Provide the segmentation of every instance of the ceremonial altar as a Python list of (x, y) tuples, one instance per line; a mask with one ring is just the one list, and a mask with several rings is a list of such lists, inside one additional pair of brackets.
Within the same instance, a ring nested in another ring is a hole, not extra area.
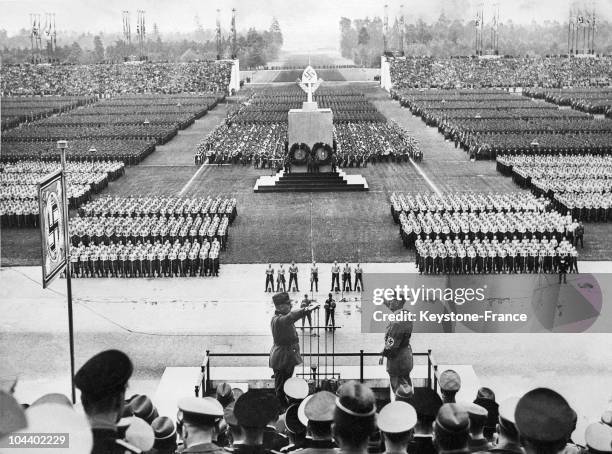
[[(324, 155), (329, 152), (333, 146), (333, 113), (331, 109), (327, 108), (319, 108), (317, 104), (313, 99), (313, 95), (322, 82), (318, 77), (316, 71), (309, 65), (303, 72), (299, 85), (307, 94), (308, 98), (303, 104), (301, 109), (291, 109), (288, 113), (288, 144), (290, 148), (299, 145), (305, 144), (308, 148), (308, 151), (312, 151), (316, 154), (325, 154), (322, 156), (317, 156), (321, 161), (325, 161), (328, 156)], [(325, 145), (326, 150), (322, 151)]]

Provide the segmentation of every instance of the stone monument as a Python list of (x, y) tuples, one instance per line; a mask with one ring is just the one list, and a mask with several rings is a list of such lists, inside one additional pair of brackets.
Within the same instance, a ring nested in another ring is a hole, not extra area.
[(304, 102), (301, 109), (291, 109), (288, 113), (288, 143), (289, 147), (295, 144), (306, 144), (311, 151), (315, 144), (321, 144), (333, 146), (333, 113), (331, 109), (327, 108), (319, 108), (317, 104), (313, 99), (313, 95), (320, 85), (322, 81), (318, 76), (315, 70), (309, 65), (305, 69), (299, 82), (299, 86), (305, 91), (308, 97), (306, 102)]

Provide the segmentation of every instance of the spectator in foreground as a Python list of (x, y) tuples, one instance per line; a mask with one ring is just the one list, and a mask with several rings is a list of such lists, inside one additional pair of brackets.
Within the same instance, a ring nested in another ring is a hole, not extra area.
[(165, 416), (159, 416), (152, 422), (151, 426), (154, 432), (154, 437), (155, 437), (153, 449), (151, 450), (150, 454), (174, 454), (177, 449), (177, 434), (175, 426), (172, 420)]
[(225, 409), (230, 403), (234, 402), (234, 398), (231, 386), (228, 383), (224, 382), (218, 385), (216, 389), (216, 398), (222, 406)]
[(468, 454), (470, 451), (468, 446), (470, 438), (469, 428), (470, 424), (469, 415), (463, 406), (453, 403), (446, 403), (440, 408), (434, 424), (434, 444), (438, 454), (452, 453), (455, 454)]
[(455, 370), (449, 369), (444, 371), (440, 374), (439, 381), (440, 389), (442, 397), (444, 403), (455, 403), (455, 397), (461, 386), (461, 380), (459, 375)]
[(220, 454), (225, 452), (224, 450), (213, 443), (217, 421), (224, 416), (223, 406), (215, 399), (210, 397), (201, 398), (191, 397), (186, 397), (179, 400), (178, 405), (179, 410), (182, 414), (181, 435), (185, 448), (182, 453), (197, 453)]
[(158, 412), (153, 403), (149, 397), (145, 395), (136, 394), (126, 401), (126, 406), (130, 407), (133, 413), (133, 416), (139, 417), (145, 421), (150, 425), (158, 416)]
[(515, 412), (516, 425), (520, 435), (521, 444), (527, 454), (554, 454), (562, 452), (565, 448), (575, 426), (575, 413), (564, 398), (554, 391), (546, 388), (537, 388), (527, 393), (518, 401)]
[[(297, 377), (292, 377), (286, 381), (283, 387), (288, 407), (295, 404), (299, 405), (309, 394), (309, 385), (303, 378)], [(281, 433), (286, 433), (287, 428), (286, 421), (286, 412), (280, 415), (276, 424), (276, 429)]]
[(398, 391), (396, 399), (410, 403), (415, 409), (417, 416), (417, 420), (412, 441), (408, 445), (408, 454), (436, 454), (436, 450), (433, 441), (433, 425), (439, 410), (442, 405), (442, 400), (436, 392), (429, 388), (418, 387), (413, 390), (410, 387), (407, 401), (402, 398), (401, 387)]
[(339, 387), (334, 414), (334, 421), (332, 425), (332, 430), (334, 437), (340, 448), (340, 453), (363, 454), (367, 453), (369, 438), (376, 428), (375, 424), (376, 412), (375, 398), (373, 392), (366, 386), (354, 381), (350, 381)]
[(306, 443), (306, 427), (301, 422), (298, 417), (299, 403), (295, 403), (290, 405), (285, 414), (284, 422), (286, 429), (286, 431), (290, 444), (284, 447), (279, 452), (284, 453), (292, 452), (305, 447)]
[(337, 452), (337, 446), (333, 439), (332, 430), (336, 398), (334, 394), (328, 391), (321, 391), (303, 400), (298, 409), (298, 417), (301, 423), (307, 427), (307, 434), (304, 447), (300, 454), (316, 454), (333, 453)]
[(123, 352), (116, 350), (107, 350), (96, 355), (87, 361), (77, 372), (74, 379), (76, 387), (81, 390), (81, 401), (92, 428), (93, 440), (92, 454), (125, 453), (125, 447), (119, 444), (119, 437), (116, 425), (123, 412), (127, 383), (133, 372), (133, 366), (129, 357)]
[(234, 406), (234, 414), (238, 423), (242, 428), (244, 437), (242, 443), (238, 444), (234, 444), (234, 453), (239, 454), (262, 454), (267, 453), (271, 454), (273, 451), (269, 450), (264, 447), (264, 433), (267, 425), (278, 417), (278, 401), (266, 393), (250, 390), (238, 398)]
[(410, 404), (400, 401), (394, 401), (383, 407), (378, 416), (377, 421), (378, 428), (381, 430), (384, 440), (386, 453), (403, 453), (407, 452), (407, 448), (412, 439), (413, 434), (412, 430), (417, 421), (417, 415), (415, 410)]
[(492, 447), (492, 446), (484, 436), (484, 428), (488, 418), (488, 413), (487, 409), (475, 403), (470, 403), (467, 408), (470, 424), (470, 435), (469, 448), (471, 452), (476, 453), (474, 452), (486, 451)]
[(520, 443), (520, 439), (517, 427), (515, 421), (515, 414), (516, 406), (519, 400), (519, 397), (510, 397), (499, 404), (499, 413), (497, 429), (498, 436), (496, 446), (488, 451), (492, 453), (509, 454), (525, 454)]
[(474, 404), (479, 405), (487, 410), (488, 415), (483, 430), (483, 434), (489, 443), (494, 443), (494, 439), (496, 431), (496, 426), (498, 422), (499, 410), (499, 406), (494, 399), (494, 394), (490, 391), (493, 398), (487, 397), (478, 397), (474, 400)]
[(235, 416), (234, 411), (235, 402), (232, 402), (224, 408), (224, 419), (227, 425), (225, 432), (221, 433), (218, 438), (219, 445), (232, 450), (235, 445), (241, 443), (243, 439), (243, 432)]
[(596, 454), (605, 453), (612, 453), (612, 427), (601, 422), (597, 422), (589, 425), (585, 432), (585, 441), (588, 453)]
[(12, 433), (27, 427), (27, 420), (23, 408), (15, 399), (12, 395), (12, 389), (10, 393), (0, 389), (0, 409), (2, 409), (2, 418), (0, 418), (0, 439), (2, 439), (6, 436)]

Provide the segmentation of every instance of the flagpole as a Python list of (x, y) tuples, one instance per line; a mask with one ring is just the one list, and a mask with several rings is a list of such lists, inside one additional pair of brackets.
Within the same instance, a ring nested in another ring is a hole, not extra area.
[(570, 15), (568, 19), (568, 57), (571, 56), (570, 44), (571, 34), (571, 9), (570, 11)]
[(60, 151), (62, 175), (61, 181), (62, 191), (62, 202), (64, 207), (63, 214), (63, 218), (65, 250), (65, 259), (66, 261), (65, 268), (67, 295), (68, 321), (69, 337), (70, 361), (71, 387), (71, 398), (74, 405), (76, 402), (76, 397), (74, 380), (75, 372), (74, 332), (73, 327), (73, 308), (72, 301), (70, 249), (69, 220), (69, 208), (67, 200), (66, 162), (66, 154), (67, 140), (61, 140), (57, 142), (57, 147)]

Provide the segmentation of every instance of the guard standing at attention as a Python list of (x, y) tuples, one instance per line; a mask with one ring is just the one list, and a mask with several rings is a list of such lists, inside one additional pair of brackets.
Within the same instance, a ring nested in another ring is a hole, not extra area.
[(313, 289), (313, 285), (314, 283), (315, 291), (318, 292), (318, 268), (315, 262), (313, 261), (311, 268), (311, 276), (310, 283), (311, 283), (310, 290), (312, 293)]
[(266, 292), (272, 292), (274, 289), (274, 269), (273, 269), (271, 264), (269, 264), (267, 269), (266, 270), (265, 293)]
[(346, 263), (343, 269), (343, 277), (342, 281), (343, 283), (343, 291), (352, 291), (351, 275), (351, 271), (352, 271), (350, 266), (349, 263)]
[(279, 269), (277, 273), (277, 286), (276, 291), (279, 292), (282, 284), (282, 291), (286, 293), (286, 288), (285, 271), (283, 265), (284, 264), (279, 264)]
[(359, 263), (357, 263), (355, 269), (354, 292), (355, 291), (357, 291), (358, 283), (359, 285), (359, 291), (362, 292), (363, 290), (363, 271)]
[[(334, 263), (331, 268), (332, 278), (331, 288), (330, 291), (334, 291), (338, 292), (340, 287), (339, 276), (340, 267), (338, 266), (337, 261), (334, 261)], [(335, 282), (336, 286), (333, 286)]]
[[(413, 323), (407, 320), (405, 321), (395, 321), (388, 324), (385, 336), (385, 345), (381, 356), (387, 358), (387, 363), (386, 368), (390, 378), (390, 385), (395, 395), (400, 385), (412, 387), (410, 376), (413, 366), (413, 362), (412, 351), (410, 343), (413, 327)], [(403, 307), (405, 301), (395, 300), (389, 303), (388, 307), (393, 312), (400, 311)], [(383, 358), (379, 361), (382, 365)]]
[(296, 284), (295, 285), (295, 291), (299, 293), (299, 287), (297, 278), (298, 272), (298, 268), (294, 261), (293, 260), (289, 268), (289, 280), (288, 289), (291, 293), (292, 289), (292, 283)]

